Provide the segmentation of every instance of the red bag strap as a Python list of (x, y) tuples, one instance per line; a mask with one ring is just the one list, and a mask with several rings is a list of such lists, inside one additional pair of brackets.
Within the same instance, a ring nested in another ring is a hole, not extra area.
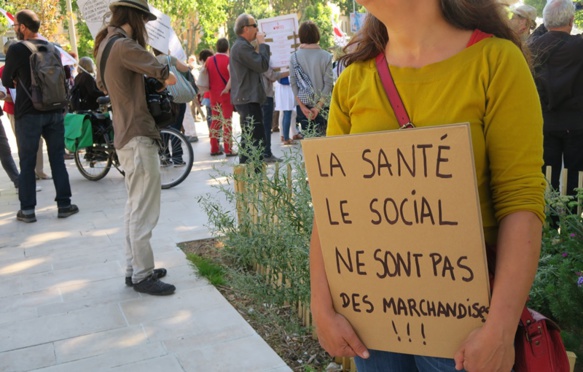
[(386, 60), (384, 53), (380, 53), (375, 60), (378, 73), (384, 88), (386, 94), (395, 114), (401, 128), (402, 129), (410, 128), (414, 127), (403, 104), (395, 85)]
[[(401, 99), (389, 69), (384, 53), (380, 53), (376, 58), (375, 61), (378, 73), (384, 88), (386, 94), (395, 114), (400, 126), (402, 129), (415, 127), (412, 123)], [(474, 30), (466, 47), (469, 47), (482, 40), (493, 36), (492, 34), (486, 33), (478, 29)]]

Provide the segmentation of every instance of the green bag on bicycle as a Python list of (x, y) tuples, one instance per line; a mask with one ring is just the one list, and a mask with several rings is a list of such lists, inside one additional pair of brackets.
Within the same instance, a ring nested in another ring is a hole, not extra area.
[(91, 147), (93, 144), (92, 123), (91, 125), (90, 115), (86, 114), (77, 114), (67, 113), (64, 120), (65, 132), (65, 146), (67, 150), (74, 152), (81, 148)]

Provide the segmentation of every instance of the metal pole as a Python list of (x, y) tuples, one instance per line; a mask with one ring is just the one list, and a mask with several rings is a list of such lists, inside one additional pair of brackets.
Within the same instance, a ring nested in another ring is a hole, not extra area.
[(71, 0), (66, 0), (67, 12), (68, 12), (69, 20), (69, 32), (71, 47), (71, 51), (75, 53), (79, 59), (79, 57), (76, 37), (75, 22), (72, 9), (72, 5)]

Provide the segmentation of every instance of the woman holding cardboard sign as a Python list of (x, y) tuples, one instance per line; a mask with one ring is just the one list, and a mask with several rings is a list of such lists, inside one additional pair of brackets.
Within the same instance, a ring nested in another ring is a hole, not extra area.
[(333, 356), (354, 356), (359, 372), (376, 371), (511, 371), (514, 361), (514, 339), (519, 319), (535, 274), (540, 250), (542, 222), (544, 218), (544, 179), (540, 170), (542, 165), (542, 115), (534, 83), (526, 59), (520, 49), (520, 42), (509, 28), (497, 0), (440, 0), (358, 0), (369, 12), (364, 26), (347, 47), (348, 54), (341, 61), (349, 65), (338, 80), (333, 93), (327, 136), (399, 129), (400, 122), (387, 96), (377, 70), (388, 67), (406, 112), (416, 127), (466, 122), (470, 124), (485, 240), (491, 246), (497, 246), (496, 273), (488, 316), (483, 326), (470, 333), (451, 358), (437, 358), (370, 350), (361, 341), (350, 323), (334, 309), (326, 276), (317, 225), (313, 230), (311, 252), (312, 311), (321, 345)]

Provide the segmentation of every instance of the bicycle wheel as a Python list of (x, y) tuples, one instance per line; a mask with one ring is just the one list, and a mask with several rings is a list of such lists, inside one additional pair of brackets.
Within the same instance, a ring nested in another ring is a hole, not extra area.
[(82, 175), (87, 179), (93, 181), (97, 181), (103, 178), (107, 175), (111, 168), (112, 163), (111, 154), (112, 149), (102, 145), (95, 145), (91, 147), (79, 149), (74, 153), (76, 166)]
[(161, 138), (161, 146), (159, 151), (160, 163), (161, 185), (162, 189), (167, 189), (176, 186), (186, 179), (192, 168), (193, 162), (193, 151), (190, 143), (183, 134), (171, 128), (165, 128), (160, 130)]

